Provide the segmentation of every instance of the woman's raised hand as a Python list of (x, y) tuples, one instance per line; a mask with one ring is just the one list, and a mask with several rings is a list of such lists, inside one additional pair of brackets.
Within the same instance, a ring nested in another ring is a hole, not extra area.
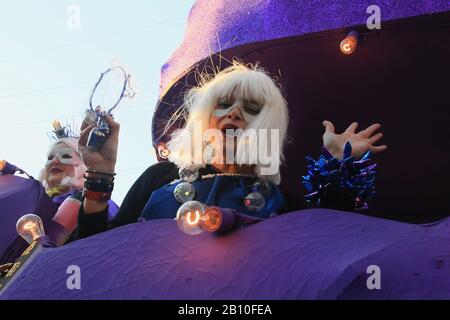
[(339, 159), (343, 159), (343, 151), (346, 141), (350, 142), (352, 147), (352, 155), (357, 159), (361, 158), (369, 149), (372, 153), (377, 153), (386, 150), (387, 146), (385, 145), (376, 146), (374, 145), (383, 135), (381, 132), (375, 133), (381, 126), (380, 124), (376, 123), (357, 133), (356, 130), (358, 126), (358, 122), (353, 122), (342, 134), (336, 134), (334, 125), (330, 121), (324, 120), (323, 124), (325, 131), (323, 135), (323, 145), (333, 156)]
[(78, 148), (84, 163), (88, 169), (110, 172), (114, 172), (117, 158), (118, 142), (120, 125), (112, 119), (109, 115), (105, 118), (110, 129), (110, 132), (106, 140), (100, 150), (93, 150), (86, 147), (89, 135), (91, 131), (95, 126), (95, 124), (88, 120), (88, 115), (83, 122), (81, 127), (81, 131)]

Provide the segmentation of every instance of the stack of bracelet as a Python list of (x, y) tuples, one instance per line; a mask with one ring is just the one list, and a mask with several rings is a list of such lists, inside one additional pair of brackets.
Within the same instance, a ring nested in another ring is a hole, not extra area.
[[(82, 195), (85, 199), (101, 201), (106, 201), (110, 199), (111, 195), (114, 185), (114, 179), (115, 173), (110, 173), (97, 170), (87, 170), (85, 175), (84, 176), (85, 179), (83, 192)], [(89, 176), (86, 174), (90, 174)]]

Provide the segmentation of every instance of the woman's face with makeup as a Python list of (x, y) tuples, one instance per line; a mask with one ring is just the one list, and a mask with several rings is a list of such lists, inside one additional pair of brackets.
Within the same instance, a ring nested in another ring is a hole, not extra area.
[(219, 98), (213, 110), (210, 118), (209, 129), (216, 129), (220, 131), (223, 143), (217, 146), (217, 141), (213, 140), (212, 142), (215, 146), (216, 150), (222, 148), (223, 152), (221, 154), (226, 155), (226, 146), (232, 146), (234, 152), (236, 151), (237, 139), (236, 130), (243, 129), (249, 124), (245, 119), (241, 110), (241, 106), (245, 103), (240, 99), (235, 99), (232, 95), (231, 97)]
[(71, 177), (75, 176), (75, 166), (82, 164), (81, 163), (81, 159), (77, 153), (73, 150), (63, 143), (59, 143), (54, 146), (50, 151), (48, 155), (44, 174), (44, 178), (50, 188), (54, 187), (61, 184), (62, 179), (66, 177)]
[[(225, 141), (231, 138), (236, 139), (235, 135), (230, 134), (234, 130), (245, 129), (250, 121), (257, 117), (262, 108), (259, 104), (254, 101), (249, 101), (241, 97), (235, 93), (234, 93), (227, 97), (222, 97), (218, 99), (216, 105), (215, 105), (210, 118), (209, 129), (218, 129), (222, 134), (225, 139)], [(233, 129), (227, 131), (226, 129)]]

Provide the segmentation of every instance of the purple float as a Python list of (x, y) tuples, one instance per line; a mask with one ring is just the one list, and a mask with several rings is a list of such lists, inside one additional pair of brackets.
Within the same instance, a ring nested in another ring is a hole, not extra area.
[[(306, 167), (304, 156), (320, 153), (320, 137), (322, 133), (321, 120), (328, 118), (343, 126), (352, 118), (365, 125), (374, 120), (383, 123), (392, 149), (376, 159), (380, 166), (377, 183), (377, 196), (365, 214), (323, 209), (308, 209), (277, 216), (225, 235), (205, 234), (192, 236), (181, 233), (174, 220), (157, 220), (131, 224), (56, 248), (40, 247), (0, 293), (0, 299), (269, 299), (450, 299), (450, 236), (448, 190), (450, 155), (446, 149), (447, 91), (450, 9), (449, 1), (378, 1), (383, 16), (381, 30), (368, 30), (366, 24), (370, 1), (260, 1), (200, 1), (191, 9), (184, 41), (162, 68), (159, 100), (152, 122), (153, 142), (156, 150), (169, 136), (161, 134), (166, 121), (180, 104), (183, 92), (195, 84), (196, 71), (226, 68), (234, 56), (245, 62), (259, 62), (274, 75), (278, 76), (290, 108), (292, 123), (288, 132), (295, 142), (287, 147), (287, 161), (282, 173), (283, 188), (303, 199), (304, 193), (300, 181)], [(17, 178), (10, 176), (0, 176), (0, 193), (4, 200), (11, 189), (24, 193), (30, 182), (14, 180), (18, 190), (6, 182)], [(340, 52), (340, 42), (352, 31), (357, 31), (359, 40), (356, 49), (350, 56)], [(69, 289), (67, 270), (76, 265), (81, 271), (81, 290)], [(1, 202), (1, 229), (16, 223), (18, 216), (6, 218), (5, 202)], [(27, 207), (7, 208), (15, 212), (36, 211), (39, 191)], [(414, 139), (404, 139), (405, 130), (415, 127)], [(378, 280), (371, 277), (378, 272), (382, 275)]]
[[(193, 236), (182, 233), (173, 220), (156, 220), (128, 225), (56, 248), (43, 248), (0, 296), (1, 299), (236, 299), (444, 299), (450, 299), (449, 221), (445, 220), (431, 225), (413, 225), (339, 211), (319, 209), (294, 212), (273, 218), (221, 237), (209, 233)], [(381, 268), (381, 290), (369, 290), (367, 284), (370, 274), (367, 269), (375, 264)], [(68, 290), (67, 283), (69, 277), (68, 268), (75, 265), (81, 269), (81, 290)]]

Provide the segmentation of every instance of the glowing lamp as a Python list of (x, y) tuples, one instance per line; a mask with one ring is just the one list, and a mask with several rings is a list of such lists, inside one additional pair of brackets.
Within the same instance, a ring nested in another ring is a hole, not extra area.
[(39, 253), (44, 245), (47, 247), (52, 246), (51, 243), (47, 243), (47, 236), (45, 236), (44, 231), (43, 223), (40, 217), (34, 214), (28, 214), (23, 216), (17, 221), (16, 228), (19, 235), (30, 244), (17, 260), (13, 263), (10, 263), (0, 266), (0, 292), (8, 287), (8, 282), (12, 280), (17, 272), (27, 263), (27, 260)]
[(2, 171), (6, 166), (7, 162), (4, 160), (0, 160), (0, 171)]
[(189, 201), (181, 205), (179, 209), (178, 208), (176, 219), (178, 227), (184, 232), (191, 235), (197, 235), (203, 233), (204, 231), (211, 232), (218, 230), (222, 223), (222, 216), (221, 212), (217, 209), (213, 207), (207, 207), (203, 204), (197, 201)]
[(41, 237), (45, 236), (44, 228), (43, 223), (40, 217), (34, 214), (28, 214), (23, 216), (17, 221), (16, 228), (18, 234), (30, 244)]
[(204, 218), (202, 222), (202, 226), (204, 230), (208, 232), (212, 232), (216, 231), (221, 227), (222, 223), (222, 213), (216, 208), (212, 207), (208, 207), (206, 210)]
[(167, 159), (170, 153), (169, 149), (166, 147), (165, 143), (161, 142), (162, 143), (158, 144), (157, 150), (160, 157), (164, 159)]
[(191, 235), (195, 235), (199, 234), (203, 232), (202, 223), (201, 221), (205, 213), (206, 207), (201, 203), (197, 201), (189, 201), (181, 205), (177, 212), (176, 220), (179, 228), (184, 232)]
[(343, 54), (348, 55), (352, 54), (356, 49), (358, 42), (358, 34), (356, 31), (352, 31), (341, 41), (340, 45), (340, 49)]

